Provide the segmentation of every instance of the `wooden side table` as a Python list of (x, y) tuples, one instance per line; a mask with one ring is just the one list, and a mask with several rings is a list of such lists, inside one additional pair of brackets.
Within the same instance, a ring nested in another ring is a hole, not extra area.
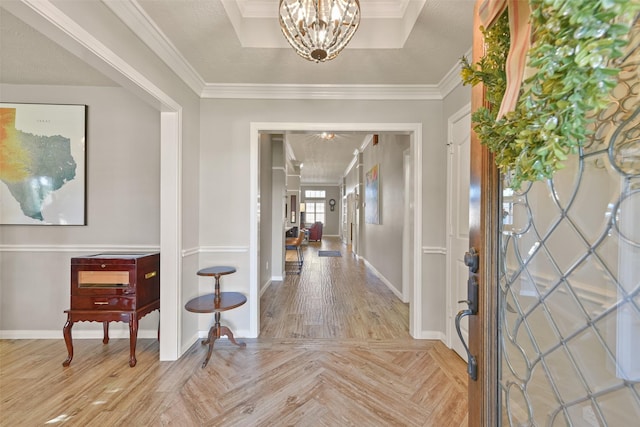
[(235, 267), (218, 266), (214, 267), (208, 267), (197, 272), (198, 276), (211, 276), (215, 277), (215, 292), (194, 298), (185, 305), (185, 309), (190, 312), (199, 313), (215, 313), (215, 324), (210, 328), (207, 339), (202, 341), (203, 346), (208, 344), (208, 351), (201, 368), (205, 368), (211, 356), (215, 340), (223, 336), (227, 336), (230, 341), (235, 345), (242, 347), (247, 345), (243, 342), (237, 343), (232, 332), (228, 327), (220, 325), (220, 318), (221, 312), (236, 308), (246, 303), (247, 299), (243, 294), (236, 292), (220, 292), (220, 276), (230, 274), (236, 271)]
[(63, 328), (63, 333), (69, 357), (63, 362), (63, 367), (68, 367), (73, 359), (72, 327), (75, 322), (84, 321), (103, 322), (103, 344), (109, 343), (109, 322), (116, 321), (129, 323), (130, 341), (130, 349), (129, 366), (134, 367), (137, 362), (135, 355), (139, 319), (152, 311), (160, 309), (160, 253), (101, 253), (71, 259), (71, 308), (65, 311), (67, 320)]

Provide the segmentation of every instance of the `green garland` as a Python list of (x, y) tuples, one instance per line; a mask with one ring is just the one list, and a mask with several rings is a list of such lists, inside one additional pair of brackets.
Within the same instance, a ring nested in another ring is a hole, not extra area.
[(568, 155), (577, 153), (589, 134), (587, 113), (600, 110), (608, 104), (610, 91), (615, 87), (619, 70), (611, 66), (611, 60), (621, 57), (629, 29), (640, 9), (640, 0), (531, 0), (532, 45), (528, 53), (528, 67), (535, 71), (525, 81), (515, 110), (496, 121), (497, 114), (506, 86), (505, 64), (509, 46), (509, 31), (506, 13), (488, 30), (482, 29), (488, 53), (475, 65), (462, 58), (462, 83), (475, 85), (481, 82), (485, 85), (489, 108), (479, 108), (471, 117), (480, 140), (495, 156), (496, 164), (502, 172), (511, 172), (511, 187), (518, 190), (523, 182), (548, 179), (558, 170), (563, 168)]

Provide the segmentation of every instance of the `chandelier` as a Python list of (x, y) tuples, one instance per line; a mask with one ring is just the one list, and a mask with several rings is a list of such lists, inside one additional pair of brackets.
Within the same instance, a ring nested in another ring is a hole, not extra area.
[(279, 15), (281, 30), (290, 44), (299, 55), (308, 60), (316, 62), (321, 62), (335, 58), (342, 49), (348, 44), (358, 27), (360, 19), (360, 9), (359, 0), (280, 0)]

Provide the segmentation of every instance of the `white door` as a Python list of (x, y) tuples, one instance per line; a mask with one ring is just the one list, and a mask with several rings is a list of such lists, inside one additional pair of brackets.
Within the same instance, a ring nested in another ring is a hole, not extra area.
[[(466, 361), (467, 357), (466, 352), (454, 327), (455, 317), (459, 310), (467, 308), (467, 304), (459, 304), (458, 301), (467, 300), (467, 289), (468, 269), (464, 262), (464, 255), (469, 247), (469, 198), (470, 170), (470, 106), (468, 105), (449, 118), (448, 135), (448, 198), (447, 252), (447, 279), (448, 312), (447, 333), (449, 346), (453, 349)], [(465, 316), (461, 322), (461, 332), (465, 341), (468, 342), (468, 321)]]
[(414, 245), (413, 214), (413, 185), (412, 158), (409, 148), (403, 153), (404, 191), (403, 244), (402, 267), (402, 302), (410, 302), (413, 280), (413, 256), (412, 252)]

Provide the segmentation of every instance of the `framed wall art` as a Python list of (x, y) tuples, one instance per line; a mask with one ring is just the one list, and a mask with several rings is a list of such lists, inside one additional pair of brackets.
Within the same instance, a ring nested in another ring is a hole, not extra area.
[(366, 174), (365, 185), (365, 223), (374, 224), (380, 224), (380, 206), (379, 183), (379, 164), (375, 164)]
[(37, 225), (86, 225), (86, 119), (87, 107), (82, 105), (27, 104), (15, 103), (0, 103), (0, 224)]

